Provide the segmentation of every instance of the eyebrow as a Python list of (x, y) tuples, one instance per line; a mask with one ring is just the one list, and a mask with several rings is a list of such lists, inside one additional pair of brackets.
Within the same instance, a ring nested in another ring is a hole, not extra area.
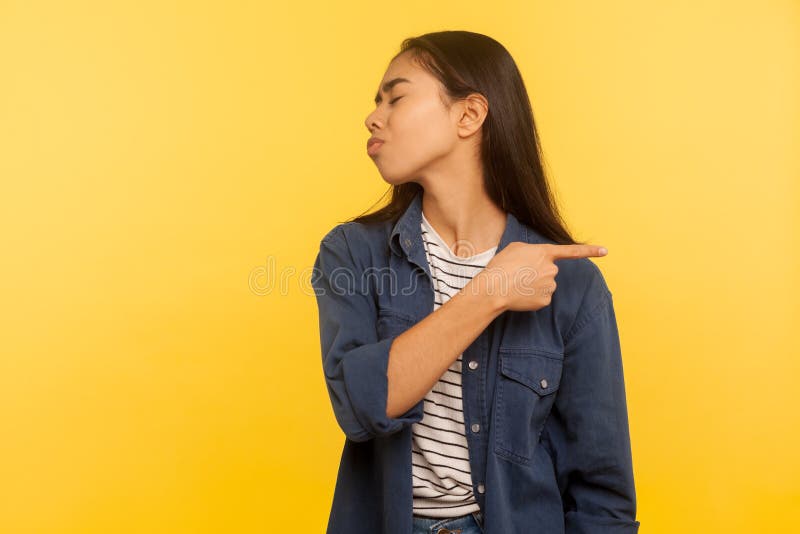
[[(402, 77), (398, 77), (391, 80), (387, 82), (383, 85), (382, 90), (385, 93), (389, 92), (393, 87), (399, 83), (404, 82), (411, 83), (411, 81), (407, 79)], [(382, 98), (378, 92), (375, 97), (375, 104), (379, 104), (382, 100)]]

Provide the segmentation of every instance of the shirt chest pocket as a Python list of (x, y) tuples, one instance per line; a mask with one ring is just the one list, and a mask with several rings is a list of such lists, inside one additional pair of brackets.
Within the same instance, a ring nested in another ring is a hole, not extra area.
[(560, 383), (563, 365), (563, 354), (536, 348), (523, 348), (505, 349), (501, 347), (499, 353), (499, 373), (496, 393), (495, 432), (495, 452), (517, 463), (527, 464), (531, 459), (548, 415), (552, 407)]

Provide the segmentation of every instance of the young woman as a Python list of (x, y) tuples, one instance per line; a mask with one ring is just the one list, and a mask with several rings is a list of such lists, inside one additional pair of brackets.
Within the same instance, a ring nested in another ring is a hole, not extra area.
[(385, 181), (392, 185), (391, 203), (376, 212), (336, 225), (321, 241), (312, 281), (317, 296), (324, 375), (336, 419), (346, 436), (327, 532), (336, 534), (385, 533), (449, 533), (636, 534), (638, 526), (622, 363), (612, 296), (599, 269), (587, 258), (605, 255), (603, 247), (576, 242), (562, 223), (542, 169), (538, 138), (528, 97), (516, 64), (503, 46), (487, 36), (463, 31), (444, 31), (407, 39), (387, 68), (365, 124), (371, 134), (367, 150)]

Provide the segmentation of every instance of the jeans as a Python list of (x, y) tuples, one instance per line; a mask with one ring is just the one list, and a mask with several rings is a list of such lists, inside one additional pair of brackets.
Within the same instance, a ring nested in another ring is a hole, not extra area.
[(413, 530), (412, 534), (483, 534), (483, 522), (482, 513), (479, 511), (459, 517), (442, 519), (440, 518), (430, 518), (415, 516), (413, 518)]

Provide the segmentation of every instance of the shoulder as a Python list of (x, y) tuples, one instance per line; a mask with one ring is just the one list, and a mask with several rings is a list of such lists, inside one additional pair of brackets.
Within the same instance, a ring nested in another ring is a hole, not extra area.
[(600, 268), (591, 258), (579, 258), (577, 259), (561, 259), (555, 261), (558, 271), (557, 277), (562, 281), (573, 287), (576, 292), (585, 296), (602, 296), (605, 294), (612, 295)]
[(351, 221), (336, 224), (321, 238), (321, 243), (335, 243), (344, 244), (355, 248), (372, 246), (386, 242), (390, 234), (392, 226), (390, 222), (367, 224)]
[[(558, 271), (555, 278), (557, 287), (553, 295), (553, 306), (561, 312), (563, 332), (567, 338), (584, 324), (588, 322), (611, 303), (612, 295), (601, 269), (591, 258), (578, 258), (576, 259), (560, 259), (555, 261)], [(540, 243), (557, 244), (528, 228), (529, 242)]]
[(323, 236), (320, 242), (320, 249), (332, 248), (340, 252), (346, 252), (352, 258), (353, 262), (363, 267), (367, 267), (386, 254), (389, 239), (393, 225), (391, 222), (384, 222), (368, 224), (351, 221), (336, 224)]
[[(562, 281), (566, 283), (579, 293), (583, 294), (587, 291), (592, 290), (602, 292), (610, 292), (605, 282), (602, 272), (596, 263), (591, 258), (579, 258), (575, 259), (561, 259), (555, 260), (555, 264), (559, 269), (556, 282)], [(558, 245), (558, 243), (550, 239), (543, 236), (531, 228), (526, 226), (528, 243), (535, 244), (543, 244)]]

